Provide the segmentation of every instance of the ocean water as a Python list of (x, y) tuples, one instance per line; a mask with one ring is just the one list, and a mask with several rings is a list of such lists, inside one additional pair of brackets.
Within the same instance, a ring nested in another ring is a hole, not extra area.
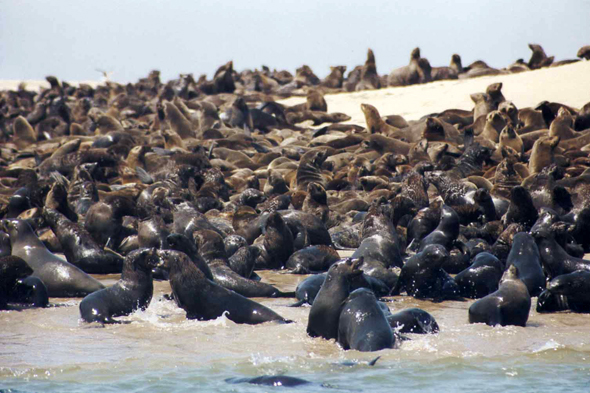
[[(289, 308), (294, 299), (256, 299), (296, 323), (284, 325), (270, 323), (256, 326), (238, 325), (224, 317), (211, 321), (189, 321), (174, 302), (162, 299), (162, 295), (171, 291), (167, 282), (156, 282), (153, 300), (148, 309), (121, 319), (127, 323), (103, 327), (80, 322), (78, 306), (80, 299), (51, 299), (54, 306), (46, 309), (0, 312), (0, 391), (38, 392), (174, 392), (216, 391), (223, 392), (310, 391), (378, 392), (393, 391), (448, 392), (477, 391), (512, 392), (586, 392), (590, 390), (590, 315), (569, 313), (536, 314), (534, 301), (527, 327), (495, 327), (468, 323), (467, 311), (472, 301), (434, 303), (403, 296), (393, 297), (388, 305), (394, 311), (417, 306), (428, 311), (437, 319), (441, 332), (434, 335), (407, 335), (410, 340), (402, 342), (399, 348), (370, 353), (341, 350), (335, 342), (306, 336), (306, 329), (309, 307)], [(226, 383), (225, 379), (257, 376), (283, 374), (309, 380), (311, 384), (293, 388)], [(273, 272), (260, 272), (265, 281), (273, 283), (283, 290), (291, 290), (305, 277)], [(98, 276), (107, 285), (112, 284), (118, 276)], [(373, 367), (366, 364), (377, 356), (382, 356)]]

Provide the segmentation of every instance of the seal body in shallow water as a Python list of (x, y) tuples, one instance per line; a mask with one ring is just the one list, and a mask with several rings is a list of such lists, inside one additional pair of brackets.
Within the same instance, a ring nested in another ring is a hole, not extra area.
[(504, 326), (508, 325), (525, 326), (528, 319), (531, 306), (531, 299), (526, 286), (518, 277), (518, 269), (515, 265), (511, 265), (505, 272), (500, 283), (499, 290), (477, 301), (470, 306), (469, 311), (469, 323), (485, 323), (491, 326), (500, 325)]
[(238, 324), (257, 324), (272, 321), (285, 323), (290, 322), (268, 308), (258, 303), (248, 299), (207, 279), (202, 271), (196, 267), (186, 254), (181, 254), (161, 260), (161, 264), (169, 269), (169, 280), (177, 305), (186, 311), (187, 319), (211, 320), (219, 317), (226, 313), (227, 318)]
[(22, 257), (33, 270), (33, 276), (40, 278), (46, 286), (50, 297), (81, 297), (104, 288), (100, 282), (88, 275), (78, 268), (50, 252), (35, 234), (29, 224), (25, 220), (11, 219), (2, 221), (2, 225), (11, 238), (12, 255)]
[(410, 308), (386, 316), (388, 322), (393, 329), (400, 333), (408, 333), (421, 334), (436, 333), (439, 331), (439, 327), (433, 316), (427, 312), (418, 308)]
[(337, 339), (338, 335), (338, 323), (343, 303), (350, 294), (351, 284), (351, 279), (363, 273), (359, 268), (364, 259), (354, 259), (348, 258), (331, 266), (327, 274), (326, 278), (313, 302), (308, 321), (307, 330), (308, 335), (315, 337), (319, 336), (328, 339)]
[(153, 295), (152, 270), (158, 261), (155, 250), (144, 248), (131, 252), (125, 259), (121, 279), (113, 286), (91, 293), (82, 300), (79, 307), (82, 319), (87, 322), (116, 323), (113, 317), (128, 315), (138, 309), (144, 310), (148, 307)]
[(361, 288), (352, 292), (345, 302), (339, 317), (338, 330), (338, 343), (345, 349), (353, 349), (365, 352), (376, 351), (388, 348), (392, 348), (395, 344), (395, 337), (391, 328), (373, 292), (365, 288)]
[(556, 277), (547, 284), (547, 291), (554, 295), (563, 296), (567, 298), (568, 309), (578, 312), (590, 312), (590, 271), (579, 270), (572, 273), (561, 275)]

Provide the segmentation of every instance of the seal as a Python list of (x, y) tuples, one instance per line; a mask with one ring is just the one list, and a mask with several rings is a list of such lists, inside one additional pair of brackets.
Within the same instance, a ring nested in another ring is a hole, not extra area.
[(8, 303), (11, 299), (18, 285), (20, 280), (24, 279), (31, 275), (33, 271), (22, 258), (14, 256), (5, 256), (0, 259), (0, 310), (7, 308)]
[[(530, 174), (540, 173), (544, 168), (550, 166), (554, 160), (554, 152), (560, 141), (559, 137), (544, 136), (535, 141), (530, 155), (529, 164), (529, 170)], [(571, 140), (576, 142), (576, 139)]]
[(258, 324), (271, 321), (286, 323), (290, 322), (270, 309), (258, 303), (248, 299), (207, 279), (201, 270), (197, 268), (186, 254), (181, 253), (174, 257), (161, 258), (160, 265), (169, 270), (169, 279), (176, 303), (181, 308), (185, 310), (187, 319), (209, 320), (215, 319), (226, 313), (227, 318), (238, 324)]
[(313, 302), (309, 316), (307, 328), (307, 334), (313, 337), (321, 337), (327, 339), (337, 339), (340, 314), (342, 309), (343, 303), (350, 294), (351, 285), (351, 281), (354, 277), (363, 274), (359, 268), (364, 259), (356, 259), (348, 258), (331, 266), (327, 274), (326, 278)]
[(51, 209), (43, 208), (43, 217), (59, 241), (68, 262), (78, 267), (87, 273), (96, 274), (101, 274), (120, 273), (123, 265), (123, 258), (114, 253), (106, 251), (96, 243), (90, 234), (76, 223), (71, 221), (58, 211)]
[(396, 340), (392, 330), (373, 292), (364, 288), (359, 288), (351, 293), (346, 300), (339, 317), (338, 326), (338, 337), (337, 341), (344, 350), (351, 349), (368, 352), (389, 348), (393, 348)]
[(519, 274), (518, 269), (515, 265), (511, 265), (503, 274), (498, 290), (475, 302), (469, 307), (469, 323), (485, 323), (491, 326), (500, 325), (502, 326), (513, 325), (525, 327), (528, 319), (531, 306), (531, 298), (525, 284), (518, 278)]
[(293, 234), (281, 216), (278, 212), (274, 212), (269, 215), (265, 225), (265, 232), (263, 244), (266, 251), (269, 257), (266, 261), (266, 268), (281, 269), (294, 251), (294, 243)]
[(547, 291), (554, 295), (565, 296), (567, 299), (568, 308), (577, 312), (590, 312), (590, 271), (583, 270), (579, 270), (572, 273), (561, 275), (554, 278), (547, 285)]
[(434, 317), (427, 312), (418, 308), (408, 308), (393, 314), (385, 315), (392, 329), (399, 333), (429, 334), (438, 333), (439, 331), (439, 327)]
[(530, 192), (525, 188), (521, 186), (516, 186), (511, 191), (510, 204), (506, 213), (502, 218), (502, 222), (506, 227), (513, 223), (522, 224), (525, 228), (529, 229), (534, 225), (538, 218), (538, 212), (534, 205)]
[(546, 287), (546, 282), (541, 263), (541, 257), (534, 238), (530, 234), (522, 232), (514, 235), (512, 247), (507, 259), (507, 267), (514, 265), (518, 268), (519, 273), (519, 277), (525, 284), (529, 292), (530, 296), (535, 297), (539, 295)]
[(311, 385), (312, 382), (299, 378), (289, 376), (285, 375), (266, 375), (250, 378), (229, 378), (225, 380), (225, 382), (235, 384), (241, 383), (245, 383), (257, 385), (279, 387), (294, 387), (306, 385)]
[(46, 286), (50, 297), (81, 297), (104, 288), (100, 282), (85, 273), (80, 269), (50, 252), (35, 234), (30, 226), (26, 221), (17, 219), (2, 220), (2, 225), (5, 231), (10, 235), (12, 251), (12, 255), (20, 257), (33, 269), (33, 276), (40, 278)]
[(159, 260), (156, 256), (154, 249), (143, 248), (132, 252), (125, 257), (120, 280), (113, 286), (91, 293), (82, 300), (79, 306), (81, 317), (85, 322), (114, 323), (118, 322), (112, 317), (126, 316), (139, 309), (144, 310), (148, 307), (153, 295), (152, 269), (156, 266)]
[(466, 269), (457, 274), (454, 279), (459, 287), (461, 296), (477, 299), (485, 296), (496, 291), (501, 278), (503, 274), (503, 266), (499, 259), (493, 255), (487, 252), (483, 252), (476, 255), (471, 265)]
[(441, 300), (455, 298), (459, 295), (459, 289), (457, 285), (449, 275), (441, 268), (449, 258), (449, 253), (442, 245), (436, 244), (430, 244), (421, 251), (408, 259), (402, 268), (396, 287), (392, 291), (393, 295), (398, 294), (401, 289), (405, 289), (408, 295), (418, 298), (432, 298), (436, 300)]
[(325, 223), (328, 221), (329, 213), (329, 209), (327, 199), (326, 191), (322, 185), (314, 182), (309, 182), (307, 189), (307, 195), (303, 203), (301, 210), (306, 213), (312, 214), (318, 217)]
[(449, 250), (452, 248), (454, 241), (458, 238), (460, 228), (459, 217), (453, 208), (447, 205), (443, 204), (440, 217), (440, 221), (435, 230), (421, 240), (419, 251), (423, 251), (428, 245), (437, 244), (441, 245)]
[(331, 265), (340, 259), (339, 255), (335, 249), (329, 246), (321, 245), (316, 245), (314, 246), (310, 246), (301, 250), (297, 251), (290, 256), (285, 265), (286, 269), (290, 269), (291, 273), (300, 274), (307, 274), (325, 271), (329, 269)]

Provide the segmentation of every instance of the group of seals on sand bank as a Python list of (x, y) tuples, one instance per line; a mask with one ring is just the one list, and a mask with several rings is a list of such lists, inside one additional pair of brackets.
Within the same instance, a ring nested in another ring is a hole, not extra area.
[[(219, 68), (211, 80), (185, 75), (163, 84), (156, 70), (136, 83), (74, 86), (49, 76), (50, 87), (37, 93), (21, 88), (0, 93), (0, 307), (45, 307), (49, 297), (78, 297), (82, 321), (115, 324), (121, 317), (147, 308), (153, 298), (153, 279), (170, 281), (171, 300), (191, 319), (208, 320), (224, 316), (237, 324), (292, 323), (277, 312), (250, 298), (271, 297), (298, 297), (294, 306), (311, 305), (306, 330), (311, 337), (336, 340), (343, 349), (374, 351), (398, 347), (408, 333), (436, 333), (440, 329), (433, 315), (416, 308), (391, 310), (383, 297), (404, 295), (439, 302), (475, 299), (464, 319), (473, 323), (526, 326), (532, 298), (538, 297), (538, 312), (562, 311), (589, 312), (590, 298), (584, 294), (590, 285), (590, 261), (583, 258), (590, 249), (590, 103), (579, 109), (561, 103), (544, 101), (533, 107), (519, 108), (502, 94), (503, 83), (493, 83), (483, 92), (472, 92), (472, 110), (453, 108), (410, 120), (396, 114), (380, 114), (376, 105), (362, 104), (366, 125), (343, 124), (351, 118), (328, 107), (323, 93), (339, 89), (360, 90), (495, 73), (482, 62), (464, 68), (455, 54), (450, 67), (432, 68), (417, 49), (412, 52), (409, 64), (381, 79), (377, 73), (373, 51), (355, 75), (344, 78), (344, 67), (333, 67), (330, 75), (322, 81), (305, 65), (295, 73), (267, 69), (237, 72), (231, 61)], [(256, 271), (270, 269), (305, 275), (294, 292), (283, 291), (261, 279)], [(537, 46), (530, 45), (534, 53), (527, 66), (532, 69), (557, 64)], [(120, 279), (107, 289), (92, 274), (120, 274)], [(279, 97), (302, 93), (305, 103), (289, 106), (278, 102)], [(341, 251), (350, 252), (351, 258), (340, 258)]]

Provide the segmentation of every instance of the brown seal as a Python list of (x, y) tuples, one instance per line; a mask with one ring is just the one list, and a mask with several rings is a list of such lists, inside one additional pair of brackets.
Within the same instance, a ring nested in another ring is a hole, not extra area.
[(409, 65), (395, 69), (388, 75), (388, 86), (403, 86), (421, 83), (429, 82), (432, 80), (431, 71), (431, 67), (427, 60), (420, 57), (420, 48), (415, 48), (411, 53), (410, 61)]
[(360, 82), (356, 85), (355, 89), (356, 91), (367, 90), (372, 90), (381, 88), (381, 84), (379, 76), (377, 73), (375, 58), (372, 50), (368, 48), (367, 59), (361, 71)]
[(346, 70), (347, 66), (338, 66), (332, 67), (330, 67), (331, 72), (327, 77), (322, 80), (321, 85), (326, 87), (338, 89), (342, 87), (344, 79), (344, 74)]

